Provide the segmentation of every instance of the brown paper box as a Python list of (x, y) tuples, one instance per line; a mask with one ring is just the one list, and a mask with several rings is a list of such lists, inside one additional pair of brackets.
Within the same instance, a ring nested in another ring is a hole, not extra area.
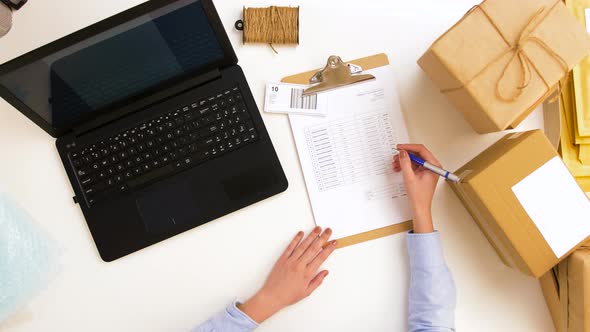
[(561, 311), (559, 294), (558, 277), (558, 272), (557, 268), (555, 268), (542, 275), (540, 279), (539, 279), (542, 291), (550, 313), (555, 327), (558, 332), (564, 332), (561, 327)]
[(462, 179), (460, 183), (450, 185), (471, 214), (478, 225), (505, 264), (535, 277), (540, 277), (582, 244), (578, 244), (562, 257), (557, 257), (533, 221), (522, 206), (512, 190), (513, 186), (555, 157), (557, 153), (540, 129), (526, 132), (507, 135), (454, 173)]
[(560, 299), (560, 331), (575, 332), (590, 332), (590, 292), (590, 249), (582, 249), (576, 251), (566, 260), (559, 264), (558, 271), (558, 283)]
[[(590, 51), (590, 38), (583, 28), (560, 1), (550, 0), (486, 0), (466, 14), (464, 18), (437, 40), (418, 62), (426, 73), (460, 111), (478, 133), (487, 133), (515, 127), (550, 95), (560, 79)], [(519, 91), (523, 92), (517, 99), (507, 101), (499, 97), (497, 89), (504, 98), (510, 99)], [(525, 88), (519, 89), (525, 77), (531, 77)], [(521, 52), (517, 50), (518, 40), (522, 37)]]

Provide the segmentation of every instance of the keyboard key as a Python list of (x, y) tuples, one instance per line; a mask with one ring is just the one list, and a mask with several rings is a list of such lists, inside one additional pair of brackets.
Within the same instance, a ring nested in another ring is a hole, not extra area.
[(205, 137), (215, 133), (220, 130), (219, 126), (215, 125), (212, 125), (208, 127), (200, 130), (199, 133), (199, 134), (201, 137)]
[(167, 165), (169, 166), (162, 167), (151, 171), (140, 177), (135, 178), (127, 182), (130, 188), (135, 188), (153, 181), (166, 176), (176, 171), (172, 165)]
[(85, 178), (80, 181), (83, 187), (86, 187), (91, 184), (94, 183), (94, 178), (92, 177), (88, 177), (86, 178)]
[(211, 114), (211, 108), (207, 107), (205, 108), (199, 109), (198, 113), (203, 117), (209, 115), (210, 112)]

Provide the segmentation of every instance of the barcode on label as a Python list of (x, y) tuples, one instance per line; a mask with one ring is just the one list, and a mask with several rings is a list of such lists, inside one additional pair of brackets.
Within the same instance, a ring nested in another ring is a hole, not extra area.
[(292, 89), (291, 92), (290, 109), (310, 109), (317, 110), (317, 95), (303, 96), (304, 89)]

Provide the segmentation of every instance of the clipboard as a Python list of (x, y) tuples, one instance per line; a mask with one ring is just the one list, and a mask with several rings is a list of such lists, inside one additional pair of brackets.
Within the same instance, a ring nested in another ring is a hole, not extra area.
[[(338, 239), (338, 244), (337, 248), (341, 248), (380, 238), (412, 230), (413, 227), (412, 220), (401, 223), (350, 236), (344, 238)], [(368, 70), (384, 66), (389, 65), (389, 61), (387, 55), (383, 53), (374, 55), (350, 61), (353, 64), (362, 67), (363, 70)], [(299, 84), (309, 84), (309, 79), (317, 73), (318, 69), (309, 71), (285, 77), (280, 81), (284, 83)]]

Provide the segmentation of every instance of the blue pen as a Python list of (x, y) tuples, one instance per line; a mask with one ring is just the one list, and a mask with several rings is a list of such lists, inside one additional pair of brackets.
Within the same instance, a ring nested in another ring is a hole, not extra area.
[[(430, 163), (415, 155), (408, 153), (409, 157), (410, 157), (411, 161), (441, 176), (448, 180), (456, 183), (460, 182), (460, 178), (454, 174), (448, 171), (434, 165)], [(394, 152), (400, 153), (400, 151), (394, 148), (393, 147)]]

